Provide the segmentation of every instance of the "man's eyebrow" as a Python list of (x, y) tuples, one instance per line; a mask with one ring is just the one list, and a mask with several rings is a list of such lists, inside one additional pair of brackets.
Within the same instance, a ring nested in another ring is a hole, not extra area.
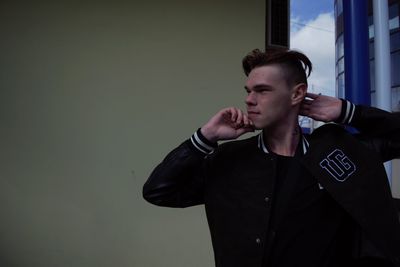
[[(261, 89), (265, 89), (265, 88), (269, 89), (273, 89), (273, 87), (269, 85), (265, 84), (257, 84), (259, 85), (255, 85), (252, 89), (254, 90)], [(245, 91), (246, 90), (248, 90), (250, 89), (246, 86), (244, 86)]]
[(261, 84), (254, 86), (254, 88), (273, 88), (273, 87), (267, 84)]

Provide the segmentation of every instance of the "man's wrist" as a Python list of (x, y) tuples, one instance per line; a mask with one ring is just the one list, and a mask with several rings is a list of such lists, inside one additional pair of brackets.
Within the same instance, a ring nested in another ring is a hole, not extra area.
[(217, 136), (211, 130), (205, 126), (204, 126), (198, 130), (200, 136), (201, 135), (208, 142), (212, 144), (216, 144), (219, 141)]
[(213, 152), (217, 147), (218, 146), (217, 142), (213, 142), (207, 139), (203, 134), (201, 130), (201, 128), (200, 128), (192, 135), (191, 140), (191, 141), (194, 147), (199, 151), (205, 154), (209, 154)]
[(340, 99), (342, 102), (341, 111), (339, 117), (334, 122), (346, 124), (350, 124), (354, 116), (355, 108), (355, 104), (351, 103), (351, 102), (344, 99)]

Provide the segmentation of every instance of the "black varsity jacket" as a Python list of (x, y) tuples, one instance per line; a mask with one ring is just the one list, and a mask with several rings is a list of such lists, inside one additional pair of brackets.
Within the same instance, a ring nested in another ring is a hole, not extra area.
[[(260, 138), (255, 136), (248, 139), (224, 143), (217, 148), (206, 140), (198, 132), (167, 155), (165, 159), (156, 167), (143, 187), (143, 196), (149, 202), (156, 205), (170, 207), (187, 207), (201, 204), (205, 205), (214, 251), (216, 266), (221, 267), (243, 266), (250, 267), (261, 267), (264, 252), (263, 241), (268, 222), (266, 215), (270, 208), (265, 202), (265, 197), (271, 194), (271, 182), (266, 177), (272, 176), (274, 171), (273, 157), (261, 151), (258, 144)], [(400, 266), (400, 223), (383, 165), (383, 162), (400, 156), (400, 115), (383, 111), (372, 107), (358, 106), (345, 101), (342, 110), (340, 122), (356, 128), (360, 133), (351, 135), (342, 127), (336, 124), (327, 124), (317, 129), (310, 135), (303, 135), (303, 143), (305, 152), (302, 163), (316, 179), (317, 183), (325, 189), (351, 216), (358, 226), (354, 239), (353, 254), (355, 258), (372, 257), (381, 257), (391, 262), (396, 267)], [(239, 201), (246, 198), (246, 202)]]

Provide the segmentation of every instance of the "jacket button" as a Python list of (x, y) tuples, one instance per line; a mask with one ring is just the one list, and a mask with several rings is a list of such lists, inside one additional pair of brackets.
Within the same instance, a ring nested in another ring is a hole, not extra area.
[(256, 240), (255, 240), (257, 244), (260, 244), (261, 243), (261, 239), (260, 238), (256, 238)]

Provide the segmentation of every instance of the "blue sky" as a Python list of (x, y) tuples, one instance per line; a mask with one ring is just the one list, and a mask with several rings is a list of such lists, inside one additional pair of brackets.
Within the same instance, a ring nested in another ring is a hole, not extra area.
[(333, 10), (334, 6), (334, 0), (291, 0), (291, 38), (290, 45), (292, 49), (298, 50), (304, 53), (309, 57), (313, 64), (313, 71), (309, 79), (309, 91), (316, 93), (320, 93), (328, 95), (335, 95), (335, 47)]
[(328, 13), (333, 12), (334, 8), (334, 0), (291, 0), (291, 17), (295, 17), (298, 18), (303, 21), (307, 21), (315, 19), (319, 14), (324, 13)]

